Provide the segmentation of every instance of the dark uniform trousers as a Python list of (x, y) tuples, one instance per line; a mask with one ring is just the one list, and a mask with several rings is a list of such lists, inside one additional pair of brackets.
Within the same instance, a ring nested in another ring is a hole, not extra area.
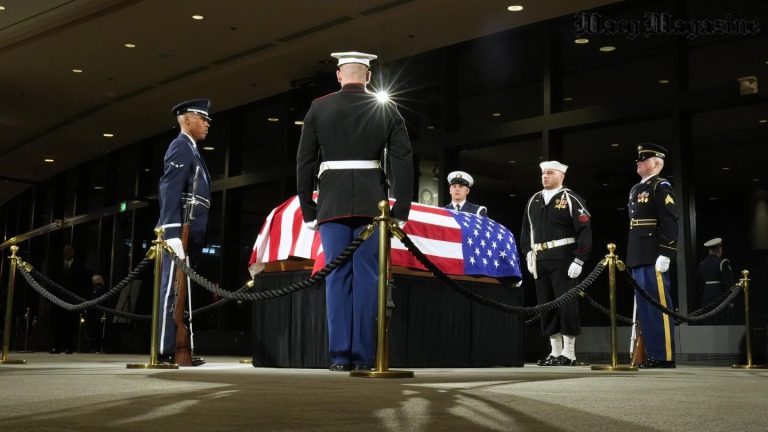
[[(561, 296), (576, 285), (577, 279), (568, 278), (567, 271), (571, 261), (551, 260), (537, 260), (537, 267), (538, 279), (535, 279), (535, 283), (538, 303), (541, 304), (552, 301)], [(575, 299), (555, 309), (541, 313), (542, 335), (549, 336), (559, 333), (571, 336), (576, 336), (580, 334), (581, 330), (578, 313), (578, 303)]]
[[(201, 254), (205, 238), (210, 198), (210, 177), (204, 162), (191, 139), (183, 133), (171, 142), (164, 158), (164, 173), (159, 182), (160, 218), (158, 225), (165, 228), (165, 239), (180, 238), (185, 209), (185, 203), (189, 203), (193, 189), (197, 195), (190, 225), (188, 245), (185, 252), (188, 265), (194, 267)], [(175, 280), (176, 266), (165, 252), (163, 257), (160, 293), (160, 312), (158, 329), (159, 355), (171, 355), (175, 353), (175, 342), (176, 327), (173, 316), (176, 294)], [(195, 171), (199, 169), (195, 186)], [(187, 279), (188, 293), (191, 285)]]
[[(630, 192), (628, 207), (630, 219), (626, 263), (636, 281), (650, 296), (669, 309), (674, 309), (670, 295), (671, 279), (669, 272), (659, 273), (655, 271), (655, 263), (659, 254), (673, 259), (676, 254), (677, 224), (677, 212), (673, 189), (669, 181), (655, 176), (635, 185)], [(635, 298), (636, 310), (642, 333), (647, 357), (655, 360), (674, 361), (674, 333), (673, 323), (668, 315), (662, 313), (636, 293)]]
[[(330, 273), (326, 279), (326, 298), (330, 361), (335, 364), (346, 364), (373, 365), (375, 358), (375, 320), (377, 311), (378, 285), (378, 231), (374, 231), (372, 235), (358, 247), (350, 260)], [(326, 258), (326, 262), (330, 262), (342, 252), (367, 225), (351, 221), (346, 222), (326, 222), (320, 225), (321, 241)]]

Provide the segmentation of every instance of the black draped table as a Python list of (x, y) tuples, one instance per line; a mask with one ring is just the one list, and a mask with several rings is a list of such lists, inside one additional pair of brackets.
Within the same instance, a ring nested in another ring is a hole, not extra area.
[[(500, 311), (476, 303), (447, 287), (429, 274), (396, 267), (393, 271), (394, 277), (393, 299), (395, 306), (390, 324), (389, 355), (389, 367), (457, 367), (524, 366), (524, 316)], [(259, 367), (324, 368), (328, 366), (327, 349), (327, 330), (324, 283), (279, 298), (253, 302), (253, 365)], [(499, 280), (488, 278), (456, 277), (457, 282), (478, 294), (509, 305), (523, 306), (523, 289), (512, 285), (511, 280)], [(266, 290), (284, 287), (309, 277), (310, 269), (288, 262), (273, 266), (256, 278), (255, 290)]]

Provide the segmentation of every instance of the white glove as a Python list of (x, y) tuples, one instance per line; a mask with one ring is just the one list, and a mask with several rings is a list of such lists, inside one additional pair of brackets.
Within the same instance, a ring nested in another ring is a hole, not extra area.
[(657, 259), (655, 265), (655, 270), (660, 273), (663, 273), (669, 270), (670, 262), (670, 258), (662, 255), (660, 255)]
[(319, 230), (318, 229), (317, 225), (317, 221), (316, 219), (309, 222), (304, 222), (305, 227), (310, 230), (315, 231)]
[(582, 265), (574, 261), (569, 266), (567, 274), (568, 274), (569, 278), (574, 279), (575, 279), (581, 274), (582, 270)]
[(526, 254), (526, 258), (527, 268), (530, 273), (536, 277), (536, 261), (535, 263), (536, 258), (533, 249)]
[(184, 259), (185, 255), (181, 240), (180, 238), (171, 238), (166, 240), (166, 242), (180, 259)]

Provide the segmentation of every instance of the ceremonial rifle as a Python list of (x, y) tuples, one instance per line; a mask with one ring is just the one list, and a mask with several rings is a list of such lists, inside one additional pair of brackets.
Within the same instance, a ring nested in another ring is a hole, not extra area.
[[(175, 274), (176, 284), (176, 297), (174, 307), (174, 319), (176, 327), (176, 336), (175, 363), (181, 366), (192, 366), (191, 341), (191, 309), (185, 321), (185, 314), (188, 292), (187, 276), (179, 267)], [(194, 219), (194, 208), (196, 203), (197, 191), (200, 167), (196, 165), (193, 181), (191, 198), (186, 203), (180, 237), (185, 254), (188, 249), (190, 225)]]

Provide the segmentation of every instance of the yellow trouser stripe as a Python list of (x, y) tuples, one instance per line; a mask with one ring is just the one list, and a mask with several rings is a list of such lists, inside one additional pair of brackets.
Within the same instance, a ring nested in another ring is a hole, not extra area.
[[(664, 326), (666, 357), (666, 361), (672, 361), (671, 333), (670, 324), (668, 315), (662, 313), (662, 317)], [(663, 306), (668, 308), (666, 301), (665, 289), (662, 277), (662, 273), (656, 272), (657, 283), (660, 302)]]

